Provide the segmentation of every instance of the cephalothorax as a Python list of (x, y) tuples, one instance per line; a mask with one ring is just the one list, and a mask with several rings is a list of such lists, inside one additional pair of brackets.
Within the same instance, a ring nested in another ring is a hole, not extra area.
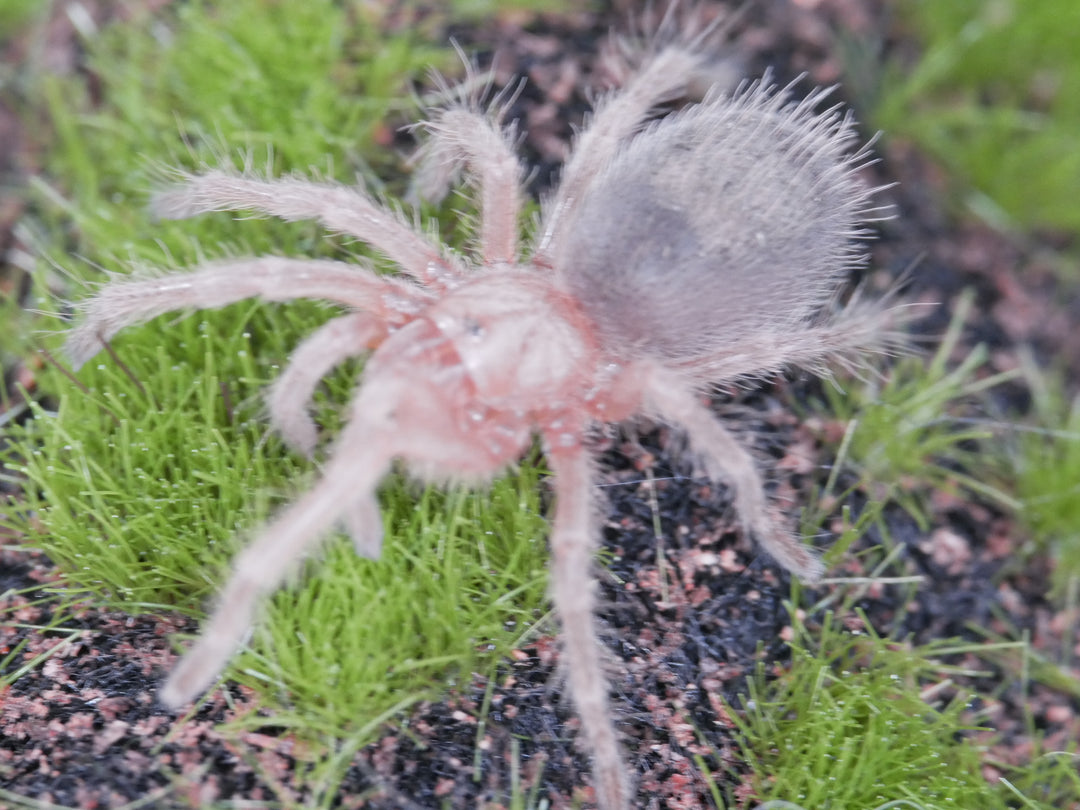
[(454, 255), (359, 189), (292, 178), (273, 180), (215, 170), (190, 176), (154, 200), (157, 213), (174, 218), (222, 210), (256, 211), (292, 220), (309, 218), (365, 242), (399, 266), (400, 276), (381, 275), (363, 264), (267, 257), (224, 261), (161, 277), (111, 281), (88, 301), (67, 345), (71, 358), (81, 365), (121, 328), (171, 310), (222, 306), (246, 297), (328, 299), (346, 309), (301, 343), (270, 393), (270, 419), (292, 447), (313, 453), (317, 433), (306, 407), (321, 376), (349, 357), (369, 354), (363, 380), (319, 482), (271, 521), (241, 556), (201, 637), (170, 676), (160, 695), (166, 706), (180, 706), (207, 688), (239, 645), (253, 618), (259, 596), (277, 587), (293, 563), (336, 525), (345, 525), (360, 554), (378, 556), (382, 538), (375, 488), (396, 459), (423, 480), (483, 481), (513, 463), (538, 434), (554, 475), (551, 593), (562, 627), (569, 685), (593, 762), (598, 802), (606, 810), (629, 807), (632, 782), (622, 764), (594, 624), (595, 484), (586, 436), (598, 425), (644, 414), (683, 429), (707, 474), (731, 486), (744, 529), (786, 568), (811, 581), (822, 571), (814, 555), (773, 520), (754, 461), (703, 403), (700, 394), (717, 383), (796, 366), (818, 369), (888, 347), (880, 306), (834, 307), (836, 292), (861, 259), (859, 222), (879, 217), (870, 190), (858, 178), (866, 153), (850, 149), (857, 138), (853, 123), (835, 108), (816, 113), (824, 92), (794, 103), (788, 92), (755, 82), (730, 95), (717, 92), (659, 121), (649, 121), (657, 105), (678, 97), (704, 64), (700, 42), (655, 43), (619, 92), (602, 98), (543, 210), (535, 239), (522, 254), (518, 243), (522, 171), (498, 108), (484, 109), (466, 98), (434, 111), (420, 127), (425, 139), (417, 173), (420, 189), (437, 194), (463, 168), (477, 191), (480, 219), (476, 256)]

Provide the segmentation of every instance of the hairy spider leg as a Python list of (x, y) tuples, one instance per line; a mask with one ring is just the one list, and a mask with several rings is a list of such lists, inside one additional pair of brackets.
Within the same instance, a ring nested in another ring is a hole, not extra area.
[[(237, 558), (232, 576), (222, 591), (218, 607), (207, 622), (194, 646), (185, 654), (160, 691), (160, 700), (165, 707), (176, 708), (188, 702), (207, 689), (243, 641), (252, 623), (259, 599), (279, 586), (287, 574), (345, 513), (349, 505), (373, 491), (388, 469), (393, 455), (392, 448), (366, 420), (358, 419), (346, 426), (320, 481), (277, 516)], [(351, 527), (361, 535), (381, 535), (382, 525), (377, 511), (368, 515), (369, 525)]]
[(380, 508), (374, 491), (365, 491), (352, 496), (351, 502), (346, 505), (341, 521), (343, 528), (350, 538), (357, 554), (365, 559), (377, 560), (381, 555), (383, 536), (383, 526)]
[(268, 399), (271, 422), (289, 446), (310, 458), (314, 451), (317, 439), (317, 426), (307, 411), (315, 390), (321, 379), (335, 367), (350, 358), (375, 348), (388, 334), (387, 319), (368, 312), (357, 312), (337, 317), (327, 322), (302, 342), (294, 351), (286, 368), (272, 385)]
[(655, 368), (648, 378), (643, 393), (645, 407), (662, 420), (684, 430), (688, 436), (692, 450), (699, 456), (709, 477), (714, 480), (728, 483), (733, 488), (736, 511), (748, 534), (755, 540), (778, 562), (805, 582), (816, 582), (823, 573), (823, 565), (810, 548), (782, 529), (770, 514), (762, 480), (752, 456), (732, 435), (700, 400), (693, 387), (676, 375)]
[(713, 384), (741, 379), (767, 377), (788, 368), (805, 369), (819, 376), (828, 376), (835, 367), (855, 372), (866, 367), (864, 356), (869, 353), (887, 355), (904, 353), (911, 339), (897, 328), (912, 315), (896, 308), (887, 297), (877, 301), (854, 301), (826, 321), (786, 331), (774, 330), (743, 337), (737, 342), (714, 353), (691, 358), (679, 364), (679, 369), (687, 371), (696, 381)]
[(561, 625), (562, 644), (567, 659), (566, 670), (571, 695), (581, 721), (587, 749), (591, 753), (598, 804), (605, 809), (630, 807), (630, 785), (625, 770), (609, 703), (608, 686), (595, 619), (596, 599), (595, 554), (599, 540), (593, 495), (594, 484), (590, 458), (582, 446), (558, 447), (553, 436), (546, 453), (553, 470), (556, 496), (554, 518), (549, 541), (552, 554), (551, 571), (551, 594)]
[(511, 264), (517, 262), (519, 222), (522, 201), (521, 182), (523, 171), (513, 149), (514, 141), (513, 128), (503, 129), (493, 117), (496, 111), (485, 114), (462, 103), (436, 112), (432, 119), (422, 125), (431, 138), (422, 148), (415, 181), (419, 193), (427, 199), (441, 199), (458, 167), (464, 163), (474, 177), (479, 190), (480, 202), (479, 236), (481, 257), (486, 264), (504, 263)]
[(213, 169), (199, 175), (186, 175), (181, 183), (154, 196), (152, 206), (155, 213), (166, 218), (181, 219), (208, 212), (250, 210), (272, 215), (288, 221), (311, 219), (318, 221), (328, 229), (354, 237), (376, 249), (396, 264), (403, 272), (426, 285), (441, 289), (463, 277), (466, 271), (457, 259), (441, 251), (440, 247), (416, 230), (399, 211), (377, 203), (360, 189), (335, 184), (321, 183), (295, 178), (264, 180)]
[(553, 198), (544, 205), (541, 225), (533, 259), (537, 264), (548, 266), (558, 251), (555, 244), (564, 219), (573, 211), (594, 179), (604, 170), (625, 142), (638, 132), (656, 106), (679, 96), (685, 89), (688, 76), (692, 76), (699, 70), (702, 57), (698, 53), (675, 47), (661, 49), (648, 57), (646, 62), (618, 91), (607, 94), (598, 101), (590, 121), (577, 138), (570, 158), (563, 171), (561, 180)]
[(380, 276), (362, 266), (338, 262), (274, 257), (262, 257), (209, 264), (192, 271), (135, 280), (115, 281), (102, 287), (83, 306), (85, 318), (70, 332), (65, 349), (76, 369), (100, 351), (104, 343), (124, 328), (179, 309), (218, 308), (247, 298), (258, 297), (272, 302), (304, 298), (321, 299), (379, 313), (395, 308), (421, 308), (428, 297), (422, 289), (402, 280)]

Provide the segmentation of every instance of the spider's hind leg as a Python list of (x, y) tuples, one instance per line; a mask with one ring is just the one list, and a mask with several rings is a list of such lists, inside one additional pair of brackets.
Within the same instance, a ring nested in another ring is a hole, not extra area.
[(685, 92), (689, 80), (701, 70), (704, 56), (693, 49), (671, 46), (649, 55), (636, 73), (632, 74), (619, 90), (603, 96), (596, 105), (593, 116), (576, 140), (555, 195), (544, 206), (535, 259), (541, 263), (549, 263), (558, 252), (557, 240), (565, 220), (569, 219), (593, 180), (604, 170), (628, 139), (638, 132), (658, 105), (676, 98)]
[(645, 401), (649, 410), (664, 421), (682, 428), (687, 432), (691, 447), (703, 462), (710, 478), (727, 483), (733, 487), (735, 504), (741, 522), (750, 535), (778, 562), (805, 582), (813, 583), (822, 577), (824, 567), (813, 551), (780, 526), (770, 510), (761, 476), (751, 455), (697, 397), (693, 389), (676, 377), (657, 370), (653, 372), (645, 393)]

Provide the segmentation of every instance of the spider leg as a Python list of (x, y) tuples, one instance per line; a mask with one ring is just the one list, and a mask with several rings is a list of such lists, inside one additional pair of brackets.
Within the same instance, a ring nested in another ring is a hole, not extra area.
[(377, 500), (373, 491), (353, 497), (342, 518), (342, 522), (345, 530), (352, 540), (356, 553), (363, 558), (375, 560), (380, 557), (383, 538), (383, 524)]
[[(241, 644), (252, 623), (259, 598), (277, 587), (297, 560), (342, 517), (350, 503), (356, 503), (357, 493), (362, 498), (369, 497), (388, 468), (391, 455), (386, 444), (370, 433), (369, 425), (357, 421), (346, 428), (333, 458), (329, 461), (319, 482), (269, 524), (252, 544), (238, 556), (232, 576), (224, 588), (217, 608), (206, 624), (197, 642), (184, 656), (161, 689), (160, 700), (166, 707), (175, 708), (191, 700), (210, 686), (229, 658)], [(368, 538), (381, 536), (382, 526), (377, 509), (372, 513), (353, 510), (350, 514), (351, 529)]]
[(601, 173), (625, 141), (638, 131), (657, 105), (677, 97), (685, 90), (688, 78), (700, 69), (703, 57), (691, 49), (673, 46), (664, 48), (653, 54), (617, 93), (608, 94), (597, 103), (592, 119), (577, 138), (571, 157), (565, 167), (555, 197), (544, 205), (539, 236), (534, 255), (534, 262), (549, 265), (553, 254), (557, 253), (554, 242), (564, 220), (572, 211), (596, 176)]
[(401, 320), (400, 315), (419, 311), (427, 301), (427, 294), (415, 285), (390, 277), (381, 277), (361, 266), (337, 262), (269, 257), (211, 263), (190, 272), (170, 274), (158, 277), (118, 281), (105, 285), (83, 305), (85, 317), (70, 333), (65, 348), (76, 369), (95, 355), (107, 341), (125, 327), (183, 308), (215, 308), (256, 296), (273, 302), (302, 298), (323, 299), (374, 312), (390, 320)]
[(271, 421), (288, 445), (308, 457), (314, 452), (318, 429), (306, 410), (320, 380), (332, 369), (347, 359), (372, 348), (386, 336), (388, 330), (385, 320), (366, 312), (357, 312), (335, 318), (325, 324), (301, 343), (292, 354), (288, 366), (271, 387), (268, 402)]
[(518, 223), (521, 207), (521, 187), (522, 169), (513, 149), (513, 129), (502, 129), (492, 117), (465, 106), (454, 106), (440, 111), (423, 127), (428, 131), (430, 139), (423, 147), (414, 180), (418, 193), (426, 199), (438, 200), (443, 196), (459, 166), (464, 163), (475, 177), (480, 193), (480, 250), (485, 263), (514, 263), (517, 258)]
[(735, 504), (739, 517), (750, 534), (777, 561), (804, 581), (813, 582), (821, 577), (824, 567), (811, 550), (794, 537), (780, 528), (770, 513), (761, 477), (751, 455), (732, 435), (699, 399), (692, 388), (676, 376), (656, 370), (650, 377), (645, 392), (646, 408), (662, 419), (686, 430), (692, 449), (701, 457), (710, 478), (727, 482), (733, 487)]
[(548, 456), (554, 473), (556, 497), (555, 513), (550, 542), (552, 552), (551, 593), (559, 617), (571, 695), (581, 720), (585, 743), (592, 757), (595, 785), (599, 806), (605, 810), (621, 810), (630, 806), (630, 791), (609, 706), (608, 690), (595, 623), (595, 580), (591, 575), (598, 536), (593, 513), (593, 484), (588, 456), (581, 446), (571, 448), (559, 447), (549, 440)]
[(899, 354), (906, 350), (911, 338), (898, 327), (917, 313), (918, 307), (903, 309), (897, 307), (887, 308), (888, 299), (874, 302), (853, 302), (827, 322), (813, 325), (794, 325), (789, 329), (777, 329), (746, 336), (737, 343), (715, 353), (688, 361), (685, 366), (694, 378), (711, 383), (743, 377), (764, 377), (787, 368), (802, 368), (819, 375), (826, 375), (836, 367), (856, 371), (864, 366), (868, 354)]
[(166, 218), (181, 219), (208, 212), (250, 210), (273, 215), (288, 221), (310, 219), (318, 220), (329, 229), (350, 235), (370, 245), (396, 263), (405, 273), (426, 284), (441, 287), (465, 272), (457, 261), (441, 252), (439, 247), (412, 227), (400, 213), (378, 204), (359, 189), (292, 178), (264, 180), (217, 170), (197, 175), (185, 175), (183, 183), (155, 195), (152, 206), (157, 214)]

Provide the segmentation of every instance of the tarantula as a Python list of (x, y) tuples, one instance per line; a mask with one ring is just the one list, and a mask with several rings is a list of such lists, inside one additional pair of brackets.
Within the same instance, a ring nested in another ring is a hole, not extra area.
[(311, 455), (318, 435), (307, 408), (320, 378), (347, 358), (368, 354), (363, 382), (318, 483), (270, 521), (238, 559), (214, 614), (160, 691), (163, 704), (177, 708), (207, 689), (245, 637), (261, 596), (274, 589), (304, 552), (341, 523), (362, 556), (378, 557), (382, 540), (375, 488), (397, 460), (423, 481), (485, 481), (516, 461), (538, 435), (554, 476), (551, 594), (560, 621), (569, 688), (591, 757), (598, 804), (607, 810), (629, 807), (632, 786), (621, 759), (594, 618), (593, 557), (598, 545), (594, 463), (586, 437), (597, 427), (644, 415), (682, 429), (708, 476), (731, 485), (742, 526), (785, 568), (812, 582), (823, 570), (814, 554), (784, 529), (770, 511), (755, 461), (702, 401), (709, 386), (797, 366), (818, 371), (887, 347), (890, 339), (881, 303), (836, 304), (837, 291), (864, 258), (857, 241), (867, 235), (861, 223), (883, 216), (859, 173), (868, 159), (851, 118), (836, 107), (817, 111), (828, 91), (811, 92), (802, 102), (763, 79), (727, 94), (715, 89), (698, 102), (654, 121), (656, 107), (681, 96), (689, 80), (704, 73), (705, 54), (696, 41), (654, 43), (620, 90), (601, 98), (563, 170), (558, 188), (543, 202), (536, 235), (523, 253), (519, 243), (523, 170), (514, 150), (515, 130), (502, 122), (502, 106), (482, 107), (465, 92), (417, 126), (425, 141), (417, 166), (419, 187), (437, 195), (462, 171), (475, 187), (480, 215), (476, 255), (454, 254), (359, 188), (217, 170), (189, 175), (153, 200), (155, 212), (175, 219), (213, 211), (255, 211), (289, 220), (310, 219), (363, 241), (397, 265), (400, 276), (381, 275), (365, 264), (266, 256), (209, 263), (185, 273), (108, 282), (84, 306), (84, 318), (68, 337), (69, 356), (81, 365), (122, 328), (176, 309), (218, 307), (253, 296), (272, 301), (326, 299), (346, 309), (301, 343), (269, 394), (270, 420), (291, 447)]

